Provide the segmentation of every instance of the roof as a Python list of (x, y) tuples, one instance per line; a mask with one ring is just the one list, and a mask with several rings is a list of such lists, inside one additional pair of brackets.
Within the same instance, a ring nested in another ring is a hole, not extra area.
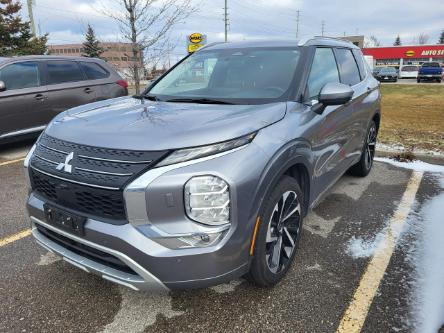
[(315, 37), (306, 39), (298, 40), (283, 40), (278, 39), (235, 42), (219, 43), (213, 43), (206, 46), (199, 50), (209, 50), (232, 49), (245, 48), (268, 47), (288, 47), (311, 46), (336, 46), (354, 48), (359, 48), (351, 42), (336, 38), (324, 37)]
[(70, 56), (44, 55), (30, 55), (26, 56), (18, 56), (7, 58), (0, 58), (0, 62), (3, 61), (27, 60), (82, 60), (82, 61), (95, 59), (93, 60), (97, 61), (102, 59), (95, 58), (81, 57)]

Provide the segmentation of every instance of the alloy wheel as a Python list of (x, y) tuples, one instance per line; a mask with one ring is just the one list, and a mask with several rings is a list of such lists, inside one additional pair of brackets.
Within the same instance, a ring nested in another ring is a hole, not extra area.
[(284, 193), (276, 204), (271, 215), (266, 236), (266, 260), (268, 267), (272, 273), (276, 274), (282, 271), (289, 262), (295, 249), (300, 230), (301, 212), (301, 206), (297, 194), (293, 191), (288, 191)]

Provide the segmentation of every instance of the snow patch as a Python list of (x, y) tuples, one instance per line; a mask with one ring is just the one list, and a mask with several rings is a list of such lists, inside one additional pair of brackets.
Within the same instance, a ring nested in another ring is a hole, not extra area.
[(372, 239), (367, 240), (362, 238), (357, 238), (354, 236), (347, 242), (346, 249), (346, 253), (354, 259), (363, 258), (367, 258), (372, 257), (380, 245), (381, 246), (385, 240), (384, 236), (385, 230), (380, 232)]
[(151, 293), (143, 292), (135, 292), (129, 289), (122, 287), (120, 287), (122, 298), (121, 306), (111, 323), (106, 326), (102, 332), (110, 333), (119, 332), (143, 332), (147, 326), (153, 325), (156, 321), (157, 315), (162, 315), (167, 318), (171, 318), (182, 315), (183, 311), (176, 311), (172, 309), (171, 296), (166, 292)]
[(48, 252), (45, 254), (40, 256), (40, 261), (36, 264), (40, 266), (45, 266), (50, 265), (63, 259), (61, 257), (54, 254), (55, 253)]
[(425, 172), (440, 173), (444, 173), (444, 166), (440, 165), (432, 164), (417, 160), (415, 160), (411, 162), (400, 162), (389, 158), (375, 157), (375, 161), (387, 163), (398, 167), (409, 169), (417, 171)]
[(217, 285), (209, 288), (211, 289), (217, 293), (222, 294), (233, 292), (237, 286), (241, 284), (244, 281), (240, 280), (233, 280), (228, 283)]
[(444, 227), (444, 221), (443, 217), (444, 209), (444, 192), (434, 198), (423, 207), (422, 212), (423, 220), (418, 231), (422, 233), (419, 237), (418, 252), (411, 254), (411, 259), (416, 267), (417, 281), (416, 280), (417, 287), (414, 291), (414, 310), (416, 317), (416, 331), (419, 333), (436, 333), (444, 323)]

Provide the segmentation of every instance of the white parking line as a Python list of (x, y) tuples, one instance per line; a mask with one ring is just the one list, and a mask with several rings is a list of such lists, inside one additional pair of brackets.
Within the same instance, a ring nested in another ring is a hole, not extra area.
[(336, 333), (357, 333), (361, 331), (367, 316), (374, 297), (378, 289), (389, 263), (395, 247), (412, 206), (424, 172), (414, 171), (396, 211), (390, 220), (387, 229), (365, 271), (362, 277), (359, 285), (353, 296), (352, 300), (343, 316)]

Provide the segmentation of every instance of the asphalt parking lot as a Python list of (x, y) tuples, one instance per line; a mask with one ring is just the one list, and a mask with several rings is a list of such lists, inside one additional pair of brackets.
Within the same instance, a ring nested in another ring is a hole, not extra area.
[(444, 84), (441, 82), (442, 83), (434, 82), (425, 82), (417, 83), (416, 79), (405, 78), (401, 78), (400, 80), (399, 78), (397, 82), (383, 82), (383, 84), (420, 84), (420, 85), (427, 84), (431, 84), (435, 85)]
[(368, 178), (362, 179), (345, 176), (331, 190), (328, 195), (307, 217), (296, 260), (284, 281), (272, 289), (257, 288), (242, 279), (207, 289), (182, 291), (160, 294), (138, 293), (113, 284), (71, 266), (38, 246), (29, 235), (29, 224), (24, 205), (27, 192), (23, 176), (22, 158), (30, 142), (0, 148), (0, 200), (1, 204), (0, 227), (0, 295), (0, 332), (268, 332), (358, 332), (362, 327), (362, 332), (438, 332), (444, 317), (444, 270), (442, 266), (444, 259), (444, 228), (441, 216), (444, 210), (444, 167), (429, 169), (420, 164), (416, 171), (377, 161)]

